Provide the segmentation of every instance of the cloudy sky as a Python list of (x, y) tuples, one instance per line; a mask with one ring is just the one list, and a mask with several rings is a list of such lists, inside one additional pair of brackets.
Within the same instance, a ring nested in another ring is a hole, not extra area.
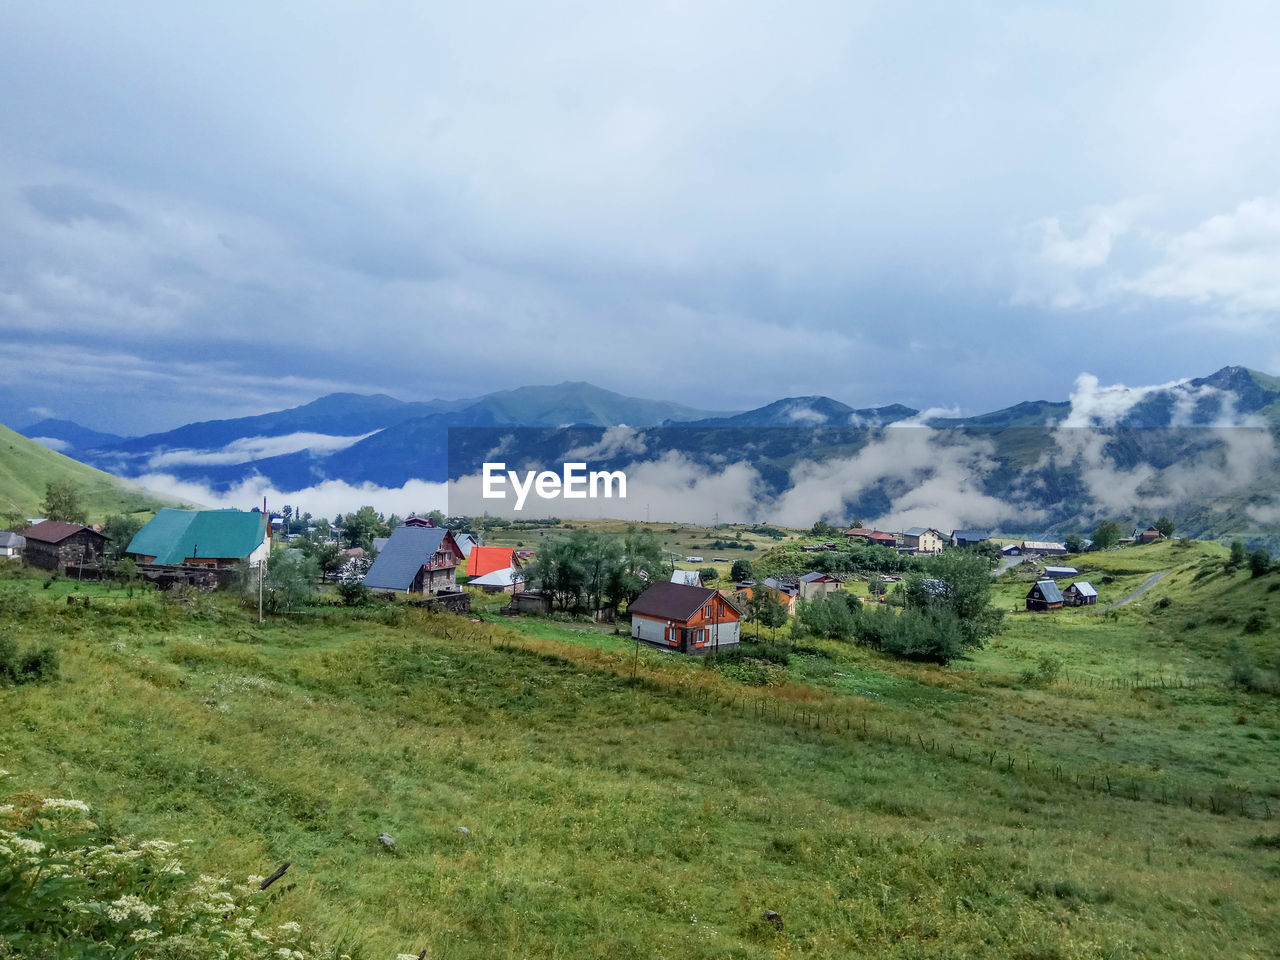
[(783, 396), (821, 393), (860, 406), (892, 401), (982, 411), (1028, 398), (1065, 398), (1082, 370), (1109, 382), (1159, 383), (1236, 363), (1280, 373), (1280, 61), (1280, 9), (1267, 3), (994, 5), (989, 3), (549, 3), (409, 3), (277, 4), (3, 4), (0, 17), (0, 261), (0, 418), (19, 427), (46, 412), (121, 433), (291, 406), (337, 389), (389, 393), (407, 399), (470, 396), (523, 384), (585, 379), (622, 392), (723, 409), (748, 408)]

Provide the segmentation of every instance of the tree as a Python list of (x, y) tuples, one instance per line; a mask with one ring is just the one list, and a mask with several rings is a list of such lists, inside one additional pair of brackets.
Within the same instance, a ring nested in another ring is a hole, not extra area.
[(812, 634), (829, 639), (844, 640), (852, 638), (856, 632), (857, 618), (850, 600), (855, 604), (860, 603), (847, 593), (837, 593), (822, 596), (809, 601), (799, 601), (797, 612), (797, 622), (803, 629)]
[(774, 637), (776, 637), (776, 629), (786, 623), (789, 616), (785, 607), (772, 589), (764, 587), (756, 587), (747, 603), (746, 620), (756, 623), (756, 638), (759, 639), (759, 629), (761, 625), (770, 628)]
[(1226, 566), (1228, 572), (1232, 572), (1242, 566), (1243, 566), (1247, 558), (1247, 550), (1245, 542), (1237, 539), (1232, 542), (1230, 548), (1230, 554)]
[(980, 647), (1001, 628), (1004, 612), (991, 606), (991, 579), (988, 564), (982, 557), (963, 551), (949, 551), (928, 561), (925, 571), (909, 575), (904, 596), (905, 607), (926, 612), (945, 610), (958, 622), (965, 646)]
[(67, 480), (52, 480), (47, 483), (45, 497), (41, 504), (41, 510), (46, 519), (65, 522), (86, 523), (86, 512), (80, 498), (79, 487)]
[(1163, 516), (1158, 519), (1154, 525), (1155, 529), (1159, 531), (1165, 538), (1172, 538), (1175, 528), (1175, 523), (1167, 516)]
[(1097, 526), (1092, 537), (1095, 548), (1099, 550), (1105, 550), (1116, 546), (1120, 538), (1121, 532), (1119, 525), (1112, 521), (1104, 521)]
[(813, 537), (831, 537), (841, 533), (840, 529), (823, 520), (819, 520), (814, 523), (809, 531), (809, 535)]
[(443, 527), (447, 525), (446, 520), (447, 519), (441, 510), (436, 509), (428, 512), (427, 516), (433, 523), (436, 527)]
[(1085, 542), (1083, 537), (1075, 532), (1066, 536), (1064, 543), (1069, 553), (1076, 554), (1084, 552), (1085, 548)]
[[(304, 556), (300, 551), (281, 549), (272, 552), (268, 557), (263, 584), (264, 596), (267, 608), (273, 612), (290, 612), (302, 605), (309, 596), (315, 592), (316, 586), (315, 582), (319, 573), (315, 559)], [(257, 589), (252, 575), (249, 580), (251, 589)]]
[(1271, 561), (1269, 553), (1265, 548), (1260, 547), (1249, 553), (1249, 564), (1252, 578), (1258, 578), (1264, 576), (1270, 571)]
[(698, 572), (702, 583), (706, 585), (714, 581), (719, 579), (719, 571), (714, 567), (706, 566), (700, 568)]
[(752, 565), (750, 561), (745, 559), (740, 559), (733, 562), (730, 573), (730, 578), (735, 582), (751, 579), (752, 575)]
[(372, 549), (372, 542), (374, 537), (387, 535), (386, 528), (373, 507), (367, 505), (341, 518), (342, 538), (350, 547), (359, 547), (366, 550)]
[(111, 514), (105, 518), (101, 532), (108, 540), (105, 549), (107, 557), (114, 560), (123, 557), (131, 541), (143, 525), (142, 519), (134, 515)]

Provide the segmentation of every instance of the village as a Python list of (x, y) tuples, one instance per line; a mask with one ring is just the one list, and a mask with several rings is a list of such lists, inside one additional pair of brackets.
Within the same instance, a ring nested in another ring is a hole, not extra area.
[[(547, 570), (538, 567), (538, 553), (504, 543), (485, 544), (481, 523), (441, 515), (411, 516), (361, 545), (342, 547), (342, 528), (325, 523), (322, 528), (291, 523), (293, 511), (161, 509), (115, 551), (102, 526), (38, 518), (22, 530), (0, 532), (0, 555), (78, 583), (124, 578), (162, 590), (224, 591), (236, 585), (263, 594), (273, 582), (272, 557), (303, 560), (306, 546), (328, 550), (332, 579), (345, 603), (364, 599), (415, 602), (459, 614), (470, 614), (473, 597), (502, 596), (504, 616), (549, 616), (558, 603)], [(819, 521), (808, 534), (838, 532), (839, 540), (790, 533), (801, 555), (813, 559), (812, 568), (753, 577), (751, 562), (718, 557), (705, 566), (701, 556), (664, 553), (632, 571), (639, 583), (621, 603), (618, 596), (583, 612), (598, 621), (629, 620), (631, 639), (653, 648), (694, 656), (731, 650), (741, 642), (744, 620), (776, 626), (798, 616), (802, 603), (847, 593), (855, 579), (866, 584), (849, 602), (883, 604), (902, 592), (907, 561), (935, 558), (950, 550), (986, 557), (994, 577), (1012, 569), (1036, 575), (1024, 597), (1025, 611), (1046, 612), (1098, 603), (1099, 591), (1072, 566), (1054, 563), (1054, 559), (1091, 550), (1094, 542), (1077, 536), (1061, 542), (994, 536), (985, 530), (912, 527), (896, 533), (856, 525), (841, 531)], [(1167, 535), (1156, 524), (1115, 539), (1115, 548), (1161, 542)], [(924, 577), (924, 589), (940, 596), (948, 589), (943, 579)], [(847, 561), (850, 548), (875, 548), (870, 561)], [(826, 557), (844, 552), (844, 561), (832, 563)], [(323, 586), (330, 571), (321, 571), (316, 586)]]

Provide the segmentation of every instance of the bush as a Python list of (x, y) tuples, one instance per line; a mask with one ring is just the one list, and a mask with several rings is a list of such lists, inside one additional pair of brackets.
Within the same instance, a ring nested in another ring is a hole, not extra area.
[(271, 925), (261, 921), (272, 894), (259, 890), (260, 877), (250, 877), (243, 885), (185, 870), (175, 854), (180, 845), (160, 840), (137, 842), (105, 838), (89, 819), (89, 807), (79, 801), (23, 794), (0, 814), (0, 957), (182, 957), (194, 960), (265, 960), (283, 957), (306, 960), (321, 953), (319, 945), (305, 941), (298, 923)]
[(900, 615), (883, 608), (865, 611), (856, 624), (859, 642), (904, 659), (945, 664), (962, 655), (965, 647), (965, 633), (958, 619), (949, 610), (940, 607), (926, 610), (907, 608)]
[(855, 636), (858, 618), (849, 604), (858, 602), (846, 593), (830, 594), (807, 601), (802, 601), (798, 604), (797, 621), (803, 631), (816, 636), (828, 639), (847, 640)]
[(8, 686), (56, 678), (59, 670), (59, 661), (56, 649), (48, 646), (30, 649), (20, 652), (16, 643), (10, 636), (0, 636), (0, 686)]
[(1238, 639), (1232, 638), (1228, 643), (1226, 650), (1230, 681), (1233, 685), (1246, 690), (1252, 690), (1256, 683), (1256, 672), (1251, 656)]
[(1246, 633), (1259, 633), (1269, 628), (1270, 624), (1270, 619), (1266, 613), (1260, 611), (1252, 614), (1246, 621), (1243, 628)]
[(1048, 686), (1053, 684), (1060, 676), (1062, 669), (1061, 661), (1051, 656), (1046, 655), (1040, 657), (1034, 670), (1026, 670), (1021, 674), (1020, 679), (1024, 684), (1039, 686)]

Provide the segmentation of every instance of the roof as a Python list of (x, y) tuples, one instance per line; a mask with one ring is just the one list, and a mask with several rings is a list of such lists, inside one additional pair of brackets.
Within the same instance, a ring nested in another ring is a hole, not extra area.
[(870, 536), (874, 531), (866, 528), (858, 527), (845, 530), (843, 536)]
[(0, 531), (0, 547), (11, 548), (20, 548), (25, 546), (25, 538), (19, 534), (8, 531)]
[(1070, 567), (1045, 566), (1045, 574), (1053, 577), (1070, 576), (1078, 573), (1078, 568)]
[(490, 586), (505, 587), (510, 586), (517, 582), (522, 582), (524, 578), (524, 572), (518, 569), (509, 567), (504, 569), (496, 570), (479, 577), (470, 580), (468, 585), (477, 586)]
[(868, 535), (868, 538), (874, 540), (887, 540), (896, 542), (896, 538), (893, 534), (877, 531)]
[(367, 573), (364, 580), (365, 585), (373, 589), (409, 590), (422, 567), (430, 561), (438, 550), (448, 531), (441, 527), (400, 526), (393, 531), (387, 543)]
[(514, 549), (508, 547), (486, 546), (473, 546), (467, 557), (466, 574), (471, 577), (482, 576), (490, 572), (519, 565)]
[(934, 528), (913, 527), (908, 529), (904, 532), (904, 536), (919, 537), (927, 533), (932, 532), (939, 534), (940, 537), (942, 533)]
[(477, 536), (468, 532), (454, 531), (454, 538), (464, 558), (469, 556), (474, 547), (481, 544)]
[(957, 540), (974, 541), (984, 541), (990, 539), (988, 531), (969, 529), (971, 530), (953, 530), (952, 535), (953, 539)]
[(258, 512), (248, 512), (232, 509), (199, 511), (163, 508), (130, 540), (126, 553), (154, 557), (157, 564), (180, 564), (191, 557), (226, 559), (244, 559), (262, 544), (266, 536), (267, 516)]
[(764, 585), (769, 588), (792, 596), (796, 594), (798, 589), (795, 583), (779, 578), (765, 578)]
[(1028, 597), (1038, 588), (1041, 596), (1045, 602), (1054, 603), (1060, 603), (1065, 601), (1057, 585), (1054, 581), (1047, 579), (1042, 579), (1037, 582), (1028, 593)]
[(1065, 552), (1066, 548), (1063, 543), (1042, 541), (1025, 541), (1021, 544), (1023, 549), (1032, 551), (1041, 550), (1056, 550)]
[(376, 537), (372, 539), (372, 546), (374, 550), (380, 552), (385, 546), (389, 539), (389, 537)]
[(698, 571), (678, 570), (674, 570), (670, 578), (670, 582), (684, 584), (692, 586), (701, 586), (701, 579)]
[(45, 520), (23, 530), (20, 534), (28, 540), (49, 543), (58, 543), (75, 534), (86, 531), (104, 539), (110, 539), (82, 524)]
[(1080, 596), (1089, 597), (1098, 597), (1096, 589), (1087, 581), (1078, 581), (1071, 584), (1068, 590), (1074, 589)]
[(654, 583), (629, 606), (629, 612), (664, 620), (687, 621), (705, 604), (719, 595), (716, 590), (663, 581)]
[(801, 582), (809, 583), (828, 580), (835, 582), (839, 582), (843, 579), (837, 575), (813, 571), (805, 574), (799, 578)]
[(1007, 544), (1002, 547), (1002, 553), (1009, 553), (1015, 551), (1020, 551), (1020, 546), (1015, 543), (1013, 544)]

